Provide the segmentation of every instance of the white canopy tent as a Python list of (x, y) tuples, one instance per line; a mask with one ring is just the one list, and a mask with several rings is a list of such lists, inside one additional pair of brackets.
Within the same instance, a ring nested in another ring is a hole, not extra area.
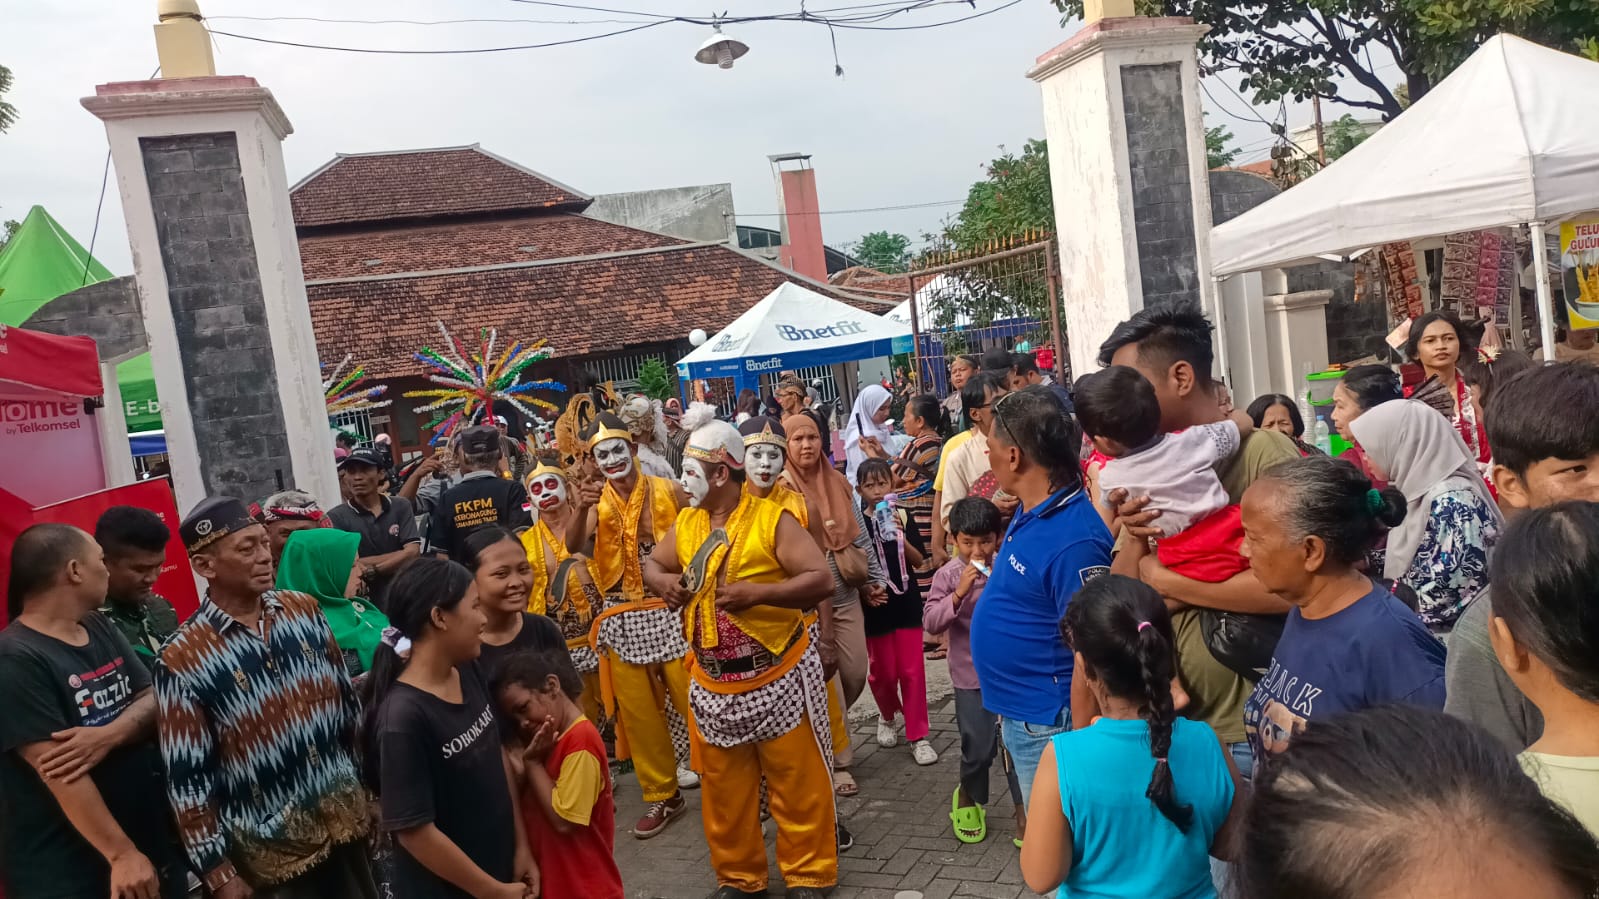
[[(1599, 131), (1581, 113), (1589, 98), (1599, 95), (1599, 64), (1512, 36), (1492, 37), (1463, 64), (1397, 118), (1339, 160), (1292, 189), (1210, 231), (1214, 276), (1304, 264), (1325, 256), (1344, 257), (1381, 244), (1498, 227), (1530, 225), (1537, 259), (1544, 259), (1545, 227), (1599, 207)], [(1546, 266), (1536, 265), (1542, 340), (1553, 345), (1553, 322)]]

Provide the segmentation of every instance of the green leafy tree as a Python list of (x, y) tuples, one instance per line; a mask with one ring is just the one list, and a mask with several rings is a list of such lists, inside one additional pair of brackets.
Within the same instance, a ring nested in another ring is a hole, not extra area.
[(1205, 138), (1207, 157), (1207, 167), (1213, 169), (1231, 166), (1239, 156), (1241, 151), (1230, 145), (1234, 139), (1234, 135), (1226, 125), (1205, 128)]
[(909, 248), (912, 240), (904, 234), (876, 231), (865, 235), (850, 247), (850, 253), (867, 267), (884, 272), (899, 273), (905, 270), (910, 261)]
[(672, 377), (664, 362), (658, 358), (650, 357), (640, 365), (636, 376), (639, 392), (652, 399), (664, 401), (675, 395), (675, 389)]
[(18, 120), (18, 112), (15, 106), (3, 99), (3, 95), (9, 91), (13, 85), (13, 75), (7, 67), (0, 65), (0, 134), (6, 131)]
[(1035, 231), (1053, 231), (1054, 216), (1046, 142), (1040, 139), (1027, 140), (1020, 155), (1000, 149), (1002, 154), (984, 167), (985, 177), (970, 188), (966, 201), (953, 223), (946, 228), (944, 236), (951, 248), (961, 251), (972, 251), (992, 243), (1022, 236)]
[[(1207, 71), (1236, 71), (1256, 103), (1273, 103), (1286, 98), (1302, 101), (1317, 96), (1349, 107), (1375, 110), (1390, 120), (1405, 107), (1393, 88), (1379, 76), (1385, 57), (1391, 57), (1402, 71), (1408, 99), (1418, 99), (1487, 38), (1503, 31), (1599, 60), (1599, 5), (1589, 0), (1314, 0), (1135, 0), (1139, 14), (1189, 16), (1211, 28), (1199, 45)], [(1068, 19), (1082, 16), (1082, 0), (1050, 0)]]
[(0, 250), (3, 250), (21, 226), (21, 222), (14, 220), (6, 220), (0, 228), (3, 228), (3, 233), (0, 233)]
[(1329, 162), (1338, 159), (1370, 137), (1372, 132), (1352, 115), (1345, 114), (1324, 128), (1323, 138), (1326, 155)]

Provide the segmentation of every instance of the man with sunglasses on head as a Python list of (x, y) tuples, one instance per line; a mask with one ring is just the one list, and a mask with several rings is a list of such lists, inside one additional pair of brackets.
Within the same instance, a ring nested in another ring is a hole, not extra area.
[(1016, 511), (992, 564), (993, 570), (974, 613), (971, 629), (971, 649), (985, 709), (1000, 716), (1002, 736), (1011, 755), (1024, 797), (1029, 797), (1042, 751), (1053, 735), (1071, 729), (1070, 706), (1073, 653), (1059, 638), (1059, 623), (1073, 594), (1087, 581), (1108, 571), (1113, 539), (1083, 487), (1074, 428), (1062, 411), (1057, 397), (1045, 386), (1033, 386), (992, 400), (985, 411), (986, 448), (992, 476), (1001, 490), (1015, 498)]

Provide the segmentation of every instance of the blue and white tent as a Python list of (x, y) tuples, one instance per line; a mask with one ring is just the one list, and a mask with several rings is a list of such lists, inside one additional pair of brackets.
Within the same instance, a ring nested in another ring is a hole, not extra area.
[(911, 351), (912, 336), (909, 324), (856, 308), (835, 299), (793, 283), (784, 283), (721, 331), (677, 362), (679, 376), (684, 379), (731, 378), (750, 383), (767, 373), (888, 356)]

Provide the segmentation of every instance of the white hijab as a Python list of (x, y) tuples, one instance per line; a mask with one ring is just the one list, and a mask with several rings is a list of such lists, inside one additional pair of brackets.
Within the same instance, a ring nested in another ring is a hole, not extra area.
[(1407, 510), (1403, 521), (1389, 532), (1383, 576), (1394, 580), (1405, 575), (1428, 530), (1432, 502), (1440, 495), (1463, 484), (1478, 495), (1497, 521), (1500, 512), (1478, 470), (1476, 461), (1449, 419), (1425, 404), (1410, 399), (1386, 402), (1357, 417), (1349, 426), (1362, 451), (1406, 498)]
[(846, 477), (853, 486), (856, 481), (856, 472), (861, 462), (868, 458), (860, 446), (861, 437), (874, 437), (886, 447), (893, 430), (885, 424), (878, 424), (873, 421), (873, 415), (892, 399), (890, 391), (878, 384), (872, 384), (861, 390), (856, 399), (845, 433), (845, 442), (847, 462)]

